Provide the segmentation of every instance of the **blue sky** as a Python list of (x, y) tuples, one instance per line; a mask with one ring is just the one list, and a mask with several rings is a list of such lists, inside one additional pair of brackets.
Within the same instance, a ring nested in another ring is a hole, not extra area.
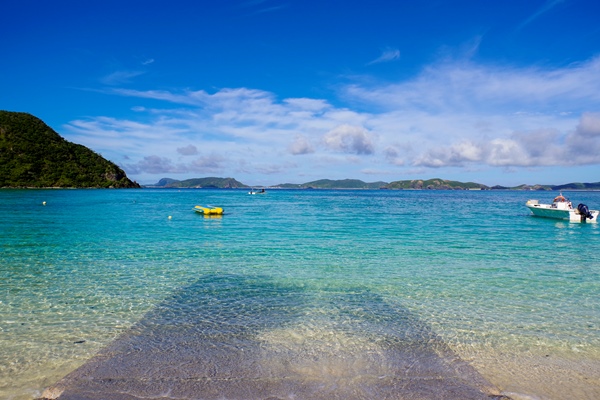
[(147, 185), (165, 177), (180, 179), (210, 176), (233, 177), (249, 185), (301, 183), (323, 178), (336, 179), (354, 178), (366, 181), (440, 178), (503, 185), (600, 181), (600, 3), (592, 0), (479, 1), (320, 1), (304, 0), (138, 1), (22, 0), (3, 2), (1, 17), (0, 109), (27, 112), (42, 119), (67, 140), (84, 145), (123, 167), (129, 177)]

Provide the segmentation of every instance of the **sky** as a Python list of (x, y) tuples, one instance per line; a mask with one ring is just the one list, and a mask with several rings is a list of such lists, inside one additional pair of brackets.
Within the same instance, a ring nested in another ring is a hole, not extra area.
[(130, 178), (142, 184), (153, 184), (162, 178), (232, 177), (250, 186), (308, 182), (319, 179), (358, 179), (368, 182), (439, 178), (507, 186), (600, 181), (600, 2), (593, 0), (432, 0), (428, 1), (356, 0), (176, 0), (162, 1), (0, 0), (0, 109), (35, 114), (67, 140), (86, 146), (122, 167)]

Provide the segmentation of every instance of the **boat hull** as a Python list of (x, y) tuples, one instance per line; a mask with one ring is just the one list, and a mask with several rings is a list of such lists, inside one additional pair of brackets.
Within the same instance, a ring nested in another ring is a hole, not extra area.
[(594, 218), (592, 219), (587, 219), (575, 209), (558, 209), (546, 204), (527, 204), (526, 207), (529, 208), (533, 215), (539, 217), (549, 218), (569, 221), (574, 222), (597, 223), (598, 218), (600, 211), (596, 210), (590, 210), (590, 212)]

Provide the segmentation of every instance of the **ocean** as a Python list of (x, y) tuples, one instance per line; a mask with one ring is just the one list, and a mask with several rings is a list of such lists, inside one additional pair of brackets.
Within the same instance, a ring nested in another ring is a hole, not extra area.
[[(513, 191), (269, 190), (263, 195), (249, 195), (246, 190), (172, 189), (88, 190), (5, 190), (0, 195), (0, 399), (32, 399), (108, 347), (150, 321), (156, 329), (192, 330), (201, 325), (214, 351), (231, 345), (232, 334), (262, 350), (251, 352), (231, 371), (242, 374), (281, 369), (335, 392), (342, 379), (363, 375), (389, 376), (399, 364), (381, 357), (402, 332), (438, 342), (502, 392), (515, 399), (600, 399), (600, 224), (580, 224), (533, 217), (524, 205), (531, 197), (547, 203), (558, 193)], [(564, 192), (575, 204), (584, 203), (594, 210), (600, 208), (600, 192)], [(193, 211), (195, 205), (223, 206), (224, 216), (206, 217)], [(207, 350), (198, 356), (210, 361), (213, 353)]]

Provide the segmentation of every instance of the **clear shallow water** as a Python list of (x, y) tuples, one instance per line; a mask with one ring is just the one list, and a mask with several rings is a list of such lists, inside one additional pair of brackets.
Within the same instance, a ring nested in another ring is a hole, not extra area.
[[(229, 276), (234, 282), (268, 282), (268, 295), (237, 296), (235, 303), (224, 307), (205, 307), (214, 315), (262, 316), (260, 339), (282, 350), (308, 341), (321, 352), (327, 348), (351, 349), (355, 355), (372, 352), (374, 344), (395, 322), (380, 314), (382, 304), (409, 312), (415, 324), (426, 326), (500, 389), (545, 398), (562, 398), (561, 393), (579, 393), (578, 398), (593, 398), (600, 394), (600, 306), (597, 300), (600, 286), (599, 224), (575, 224), (531, 217), (523, 204), (529, 197), (550, 200), (555, 193), (533, 192), (393, 191), (270, 191), (265, 195), (250, 196), (244, 191), (194, 190), (6, 190), (0, 191), (0, 355), (0, 398), (31, 398), (81, 364), (148, 314), (156, 315), (170, 296), (178, 296), (199, 282), (219, 282)], [(273, 297), (287, 300), (296, 322), (292, 329), (259, 313)], [(582, 202), (593, 208), (600, 207), (599, 192), (565, 192), (575, 204)], [(221, 218), (206, 218), (191, 211), (195, 204), (224, 206), (227, 214)], [(368, 335), (356, 336), (366, 317), (377, 322)]]

